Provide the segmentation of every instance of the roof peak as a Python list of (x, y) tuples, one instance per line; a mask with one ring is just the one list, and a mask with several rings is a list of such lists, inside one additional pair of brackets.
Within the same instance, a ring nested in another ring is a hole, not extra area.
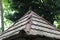
[(29, 10), (32, 10), (32, 7), (30, 5)]

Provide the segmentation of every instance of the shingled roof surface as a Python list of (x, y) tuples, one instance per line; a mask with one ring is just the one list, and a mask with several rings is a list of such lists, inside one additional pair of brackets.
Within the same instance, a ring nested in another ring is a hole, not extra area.
[(3, 39), (11, 36), (19, 33), (21, 31), (19, 30), (24, 30), (27, 34), (28, 35), (39, 35), (53, 38), (60, 39), (60, 31), (59, 31), (51, 24), (46, 20), (40, 16), (38, 15), (34, 12), (30, 10), (25, 14), (25, 15), (16, 22), (9, 28), (0, 35), (0, 39)]

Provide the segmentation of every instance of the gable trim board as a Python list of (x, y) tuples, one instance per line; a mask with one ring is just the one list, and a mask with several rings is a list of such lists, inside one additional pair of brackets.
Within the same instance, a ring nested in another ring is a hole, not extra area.
[(26, 13), (26, 14), (15, 23), (14, 24), (14, 25), (9, 28), (5, 31), (4, 30), (3, 34), (0, 35), (0, 39), (3, 39), (11, 36), (19, 33), (21, 31), (19, 30), (25, 29), (26, 25), (29, 20), (28, 16), (30, 16), (28, 15), (32, 13), (32, 17), (31, 18), (32, 22), (31, 29), (29, 33), (26, 34), (29, 35), (38, 35), (45, 36), (53, 38), (60, 39), (60, 31), (56, 30), (56, 28), (43, 18), (38, 15), (34, 12), (30, 10)]

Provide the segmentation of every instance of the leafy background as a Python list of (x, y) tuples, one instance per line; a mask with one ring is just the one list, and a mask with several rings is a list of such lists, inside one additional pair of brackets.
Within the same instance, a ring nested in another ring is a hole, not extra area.
[(30, 5), (31, 6), (33, 11), (34, 11), (41, 16), (42, 15), (44, 15), (44, 18), (50, 22), (51, 24), (55, 25), (57, 29), (60, 29), (60, 0), (3, 0), (3, 4), (4, 14), (3, 12), (4, 18), (4, 24), (5, 30), (11, 26), (12, 24), (13, 26), (13, 23), (23, 16), (29, 9)]

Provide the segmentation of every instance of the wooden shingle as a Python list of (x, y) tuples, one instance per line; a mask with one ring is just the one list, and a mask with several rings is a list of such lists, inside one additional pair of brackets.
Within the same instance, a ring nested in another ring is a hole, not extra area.
[[(32, 24), (31, 22), (31, 27), (29, 32), (26, 32), (27, 35), (37, 35), (44, 36), (52, 38), (60, 39), (60, 31), (55, 28), (54, 25), (53, 25), (43, 18), (34, 12), (30, 10), (25, 14), (25, 15), (16, 22), (9, 28), (0, 35), (0, 39), (8, 38), (9, 37), (17, 34), (21, 31), (19, 30), (24, 30), (25, 32), (24, 28), (25, 29), (29, 19), (30, 20), (31, 20)], [(29, 14), (31, 14), (33, 15), (29, 18)], [(28, 25), (28, 27), (29, 27), (29, 26)]]

